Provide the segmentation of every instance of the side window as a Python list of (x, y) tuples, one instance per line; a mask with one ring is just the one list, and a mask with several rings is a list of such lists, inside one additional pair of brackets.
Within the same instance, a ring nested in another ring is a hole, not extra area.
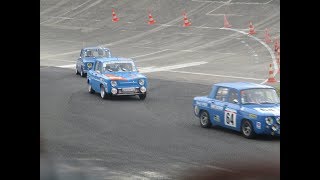
[(81, 50), (80, 55), (81, 59), (82, 58), (85, 56), (85, 51), (83, 50)]
[(233, 103), (233, 100), (236, 99), (237, 99), (239, 103), (238, 94), (238, 92), (236, 90), (232, 89), (230, 89), (230, 94), (229, 92), (230, 95), (228, 101), (229, 103)]
[(96, 71), (99, 71), (101, 74), (101, 65), (102, 63), (101, 62), (97, 62), (97, 67)]
[(228, 90), (230, 89), (223, 87), (219, 87), (215, 96), (215, 99), (222, 101), (227, 101)]
[(99, 62), (97, 61), (95, 64), (94, 71), (97, 71), (98, 69)]
[(103, 71), (102, 72), (103, 66), (101, 62), (99, 62), (99, 68), (98, 66), (100, 73), (104, 72)]

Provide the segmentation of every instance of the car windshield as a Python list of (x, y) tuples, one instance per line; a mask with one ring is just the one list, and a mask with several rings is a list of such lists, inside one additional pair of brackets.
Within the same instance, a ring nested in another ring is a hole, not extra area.
[(280, 100), (275, 90), (270, 88), (271, 89), (265, 88), (260, 88), (258, 89), (252, 89), (242, 90), (241, 93), (241, 103), (244, 104), (275, 104), (280, 103)]
[(98, 57), (96, 58), (101, 57), (110, 57), (110, 51), (106, 49), (88, 49), (87, 51), (86, 49), (85, 57)]
[(107, 73), (108, 72), (129, 72), (136, 71), (136, 69), (133, 63), (134, 62), (107, 62), (103, 64), (103, 72)]

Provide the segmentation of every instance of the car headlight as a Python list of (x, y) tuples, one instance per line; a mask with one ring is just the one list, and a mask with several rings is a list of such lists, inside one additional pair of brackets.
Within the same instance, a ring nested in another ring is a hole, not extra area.
[(276, 120), (277, 123), (280, 124), (280, 118), (279, 116)]
[(113, 87), (117, 86), (117, 82), (115, 81), (111, 81), (111, 86)]
[(143, 85), (140, 89), (141, 92), (144, 93), (146, 92), (146, 89)]
[(273, 123), (273, 119), (271, 117), (267, 117), (265, 120), (267, 125), (272, 125)]
[(278, 126), (276, 124), (271, 127), (271, 128), (273, 131), (277, 131), (278, 130)]
[(90, 70), (92, 67), (92, 63), (88, 63), (87, 66)]
[(145, 83), (144, 79), (139, 79), (139, 83), (142, 87)]

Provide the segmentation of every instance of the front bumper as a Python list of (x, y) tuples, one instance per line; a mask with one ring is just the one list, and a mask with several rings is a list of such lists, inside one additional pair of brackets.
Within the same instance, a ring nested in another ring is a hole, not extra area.
[(267, 125), (263, 128), (265, 129), (255, 129), (256, 134), (262, 134), (276, 136), (280, 136), (280, 125), (276, 130), (272, 129), (272, 125), (270, 126)]
[(115, 96), (119, 96), (132, 95), (138, 95), (145, 94), (147, 93), (147, 89), (145, 92), (141, 92), (140, 87), (126, 87), (124, 88), (116, 87), (114, 88), (118, 91), (114, 94), (113, 92), (112, 94), (112, 88), (110, 88), (109, 93)]

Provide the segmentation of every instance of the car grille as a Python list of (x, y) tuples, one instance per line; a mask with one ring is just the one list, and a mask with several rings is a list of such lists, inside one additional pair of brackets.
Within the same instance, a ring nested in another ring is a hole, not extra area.
[(123, 81), (117, 81), (119, 86), (123, 86), (127, 87), (138, 86), (138, 84), (137, 80), (131, 80), (125, 81), (121, 80)]

